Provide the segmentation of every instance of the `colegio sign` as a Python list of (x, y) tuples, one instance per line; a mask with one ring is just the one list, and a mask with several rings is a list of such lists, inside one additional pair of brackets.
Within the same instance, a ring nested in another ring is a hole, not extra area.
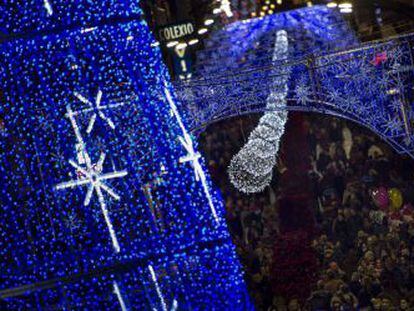
[(177, 24), (173, 24), (162, 26), (158, 28), (158, 35), (160, 40), (164, 42), (166, 42), (180, 39), (186, 37), (191, 36), (195, 31), (195, 27), (193, 23), (191, 22), (184, 22)]

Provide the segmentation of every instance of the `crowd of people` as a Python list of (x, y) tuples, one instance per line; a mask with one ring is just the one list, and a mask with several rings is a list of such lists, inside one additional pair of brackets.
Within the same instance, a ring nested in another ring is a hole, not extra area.
[[(296, 214), (282, 212), (287, 189), (285, 184), (296, 174), (285, 175), (296, 168), (283, 162), (291, 156), (285, 153), (280, 159), (273, 182), (262, 194), (244, 195), (232, 187), (226, 174), (226, 169), (232, 157), (242, 146), (257, 121), (254, 117), (212, 126), (202, 137), (202, 144), (214, 182), (221, 187), (226, 203), (228, 223), (238, 253), (246, 271), (246, 279), (258, 310), (414, 310), (414, 221), (413, 217), (414, 189), (414, 161), (398, 155), (372, 132), (353, 123), (339, 119), (317, 115), (305, 115), (301, 117), (302, 126), (307, 129), (300, 134), (309, 147), (301, 149), (302, 159), (306, 158), (306, 175), (311, 189), (296, 187), (295, 192), (308, 192), (312, 195), (309, 203), (300, 210), (294, 209), (295, 199), (287, 200)], [(289, 228), (284, 225), (289, 217), (306, 218), (301, 222)], [(290, 141), (282, 141), (282, 148)], [(289, 266), (296, 270), (288, 273)], [(296, 193), (296, 198), (301, 198), (301, 193)]]
[[(312, 145), (312, 173), (318, 184), (317, 196), (319, 203), (317, 210), (317, 222), (320, 226), (320, 234), (313, 240), (313, 247), (317, 253), (320, 269), (315, 289), (308, 300), (311, 307), (316, 309), (349, 310), (363, 309), (382, 310), (410, 310), (414, 292), (414, 228), (412, 203), (414, 198), (413, 160), (401, 158), (372, 133), (343, 121), (329, 119), (319, 120), (312, 123), (309, 139)], [(389, 193), (384, 205), (377, 201), (378, 191)], [(398, 194), (399, 200), (394, 200), (394, 192)]]

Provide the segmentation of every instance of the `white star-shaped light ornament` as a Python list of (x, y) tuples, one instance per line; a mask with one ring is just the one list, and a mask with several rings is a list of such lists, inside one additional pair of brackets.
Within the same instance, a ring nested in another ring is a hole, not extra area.
[(106, 110), (116, 108), (126, 104), (123, 102), (112, 104), (101, 105), (103, 94), (103, 92), (99, 89), (97, 95), (93, 103), (85, 97), (78, 92), (74, 92), (74, 96), (80, 101), (85, 104), (89, 106), (88, 108), (82, 109), (73, 113), (74, 116), (87, 113), (93, 112), (93, 113), (89, 121), (88, 126), (86, 131), (89, 135), (92, 132), (98, 116), (104, 121), (105, 121), (112, 130), (116, 127), (112, 120), (103, 112)]
[(120, 200), (120, 196), (105, 183), (105, 181), (126, 176), (128, 172), (124, 170), (120, 171), (116, 171), (108, 173), (102, 173), (103, 168), (103, 164), (106, 156), (105, 153), (101, 153), (100, 157), (97, 163), (93, 164), (91, 162), (88, 154), (84, 151), (83, 151), (86, 162), (86, 168), (77, 163), (73, 160), (69, 160), (69, 164), (74, 168), (75, 168), (78, 176), (78, 179), (62, 183), (56, 186), (57, 191), (58, 190), (77, 187), (79, 186), (88, 185), (88, 190), (84, 202), (84, 206), (88, 206), (90, 202), (95, 189), (99, 200), (103, 199), (103, 190), (116, 200)]
[(402, 121), (397, 117), (388, 117), (388, 121), (384, 124), (387, 131), (388, 131), (392, 134), (390, 135), (395, 135), (401, 133), (403, 130), (404, 125)]
[(183, 163), (190, 162), (193, 168), (195, 176), (197, 181), (201, 182), (206, 197), (210, 208), (214, 218), (217, 223), (220, 222), (211, 196), (209, 187), (206, 176), (200, 162), (201, 157), (200, 153), (195, 151), (194, 147), (193, 142), (181, 119), (181, 117), (175, 104), (167, 85), (166, 85), (164, 89), (165, 95), (168, 102), (170, 106), (171, 113), (176, 119), (181, 129), (183, 135), (178, 137), (179, 141), (187, 152), (187, 155), (179, 158), (179, 163)]
[(186, 133), (184, 133), (184, 137), (180, 136), (179, 139), (180, 142), (183, 146), (187, 152), (187, 155), (180, 157), (179, 162), (179, 163), (183, 163), (190, 162), (193, 167), (195, 176), (197, 181), (201, 179), (203, 174), (203, 170), (201, 166), (199, 161), (201, 157), (201, 155), (199, 152), (195, 151), (191, 137)]
[(115, 252), (120, 252), (120, 247), (110, 219), (103, 192), (105, 192), (116, 200), (120, 200), (120, 196), (106, 183), (111, 180), (124, 177), (129, 173), (125, 170), (121, 170), (119, 171), (115, 169), (111, 172), (103, 173), (103, 165), (106, 157), (106, 153), (101, 153), (97, 162), (93, 164), (89, 155), (86, 150), (84, 141), (74, 117), (76, 115), (68, 105), (66, 115), (69, 117), (77, 139), (76, 149), (77, 157), (77, 162), (71, 159), (67, 162), (76, 170), (77, 178), (56, 185), (54, 189), (59, 190), (87, 186), (88, 188), (83, 204), (87, 207), (90, 203), (94, 192), (96, 193), (106, 224), (108, 228)]

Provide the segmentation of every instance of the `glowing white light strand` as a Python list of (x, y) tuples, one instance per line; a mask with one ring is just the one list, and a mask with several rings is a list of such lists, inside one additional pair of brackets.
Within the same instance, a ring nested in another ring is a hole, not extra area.
[[(286, 104), (288, 71), (280, 69), (277, 77), (273, 82), (272, 89), (267, 99), (266, 109), (269, 111), (260, 119), (258, 126), (252, 132), (246, 144), (232, 159), (228, 169), (230, 180), (234, 186), (242, 192), (253, 193), (262, 191), (271, 183), (273, 167), (276, 165), (281, 136), (282, 137), (287, 119), (287, 115), (286, 111), (274, 112), (282, 109)], [(282, 30), (277, 32), (272, 61), (275, 67), (275, 61), (286, 60), (288, 51), (288, 40), (286, 31)]]
[(149, 264), (148, 268), (150, 272), (151, 276), (152, 279), (156, 289), (158, 297), (159, 297), (161, 303), (162, 309), (163, 311), (167, 311), (167, 307), (163, 296), (157, 280), (153, 267), (150, 265)]
[(72, 113), (74, 116), (90, 112), (94, 112), (89, 121), (87, 129), (87, 133), (90, 134), (92, 131), (95, 123), (98, 116), (108, 124), (111, 129), (115, 129), (116, 127), (112, 120), (104, 114), (103, 110), (111, 109), (119, 107), (125, 105), (124, 102), (113, 104), (101, 105), (103, 93), (100, 89), (98, 92), (94, 103), (93, 103), (82, 95), (74, 91), (74, 96), (83, 103), (88, 105), (90, 107)]
[(204, 171), (199, 161), (201, 157), (200, 153), (195, 151), (194, 148), (193, 142), (184, 125), (177, 109), (177, 108), (167, 87), (164, 88), (166, 97), (171, 109), (172, 113), (176, 118), (179, 125), (184, 135), (179, 137), (179, 140), (187, 152), (187, 155), (180, 158), (179, 161), (181, 163), (191, 162), (193, 167), (195, 176), (197, 181), (201, 181), (202, 186), (210, 207), (211, 211), (216, 222), (218, 223), (219, 219), (215, 208)]
[(231, 9), (230, 1), (228, 0), (221, 0), (221, 5), (220, 9), (225, 13), (227, 17), (232, 17), (233, 15), (233, 13)]
[(49, 0), (44, 0), (44, 7), (46, 10), (49, 16), (53, 15), (53, 9), (51, 3), (50, 4)]
[[(104, 191), (116, 200), (120, 200), (120, 196), (115, 191), (105, 184), (105, 180), (109, 180), (124, 177), (129, 173), (126, 170), (116, 171), (108, 173), (102, 173), (104, 161), (106, 156), (105, 153), (101, 153), (99, 160), (96, 164), (92, 164), (90, 157), (85, 147), (84, 141), (74, 117), (75, 114), (68, 105), (66, 117), (68, 116), (75, 133), (78, 143), (78, 163), (72, 160), (69, 160), (69, 164), (81, 174), (80, 178), (61, 183), (54, 187), (56, 190), (60, 190), (69, 188), (73, 188), (81, 186), (88, 185), (87, 193), (84, 202), (84, 206), (88, 206), (90, 203), (94, 190), (95, 190), (112, 242), (115, 252), (120, 252), (120, 247), (111, 221), (109, 215), (104, 196), (103, 195), (102, 190)], [(87, 167), (81, 167), (83, 162)]]
[[(160, 300), (162, 308), (162, 311), (168, 311), (167, 306), (165, 302), (165, 300), (163, 296), (156, 277), (153, 267), (150, 265), (149, 264), (148, 268), (150, 272), (152, 280), (156, 289), (157, 294)], [(178, 307), (178, 303), (176, 299), (174, 299), (172, 303), (172, 305), (170, 311), (176, 311)], [(153, 307), (153, 311), (157, 311), (157, 309)]]
[(120, 305), (122, 311), (126, 311), (128, 310), (124, 301), (118, 285), (116, 281), (113, 282), (113, 286), (114, 290), (113, 291), (116, 295)]
[(86, 33), (91, 32), (97, 29), (97, 27), (92, 27), (88, 28), (82, 28), (81, 31), (82, 34)]

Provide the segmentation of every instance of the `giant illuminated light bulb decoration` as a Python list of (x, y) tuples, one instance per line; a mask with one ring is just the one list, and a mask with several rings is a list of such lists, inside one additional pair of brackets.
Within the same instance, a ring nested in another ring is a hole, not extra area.
[(288, 90), (287, 83), (289, 76), (289, 72), (284, 65), (283, 61), (287, 59), (288, 53), (288, 38), (286, 30), (277, 31), (272, 60), (273, 66), (276, 66), (277, 73), (273, 80), (272, 87), (266, 102), (266, 112), (261, 118), (258, 125), (251, 133), (246, 144), (242, 148), (232, 159), (228, 169), (230, 180), (235, 187), (241, 191), (247, 193), (253, 193), (263, 191), (271, 182), (273, 169), (276, 164), (280, 142), (282, 136), (284, 132), (287, 119), (287, 112), (283, 111), (286, 105), (286, 98)]

